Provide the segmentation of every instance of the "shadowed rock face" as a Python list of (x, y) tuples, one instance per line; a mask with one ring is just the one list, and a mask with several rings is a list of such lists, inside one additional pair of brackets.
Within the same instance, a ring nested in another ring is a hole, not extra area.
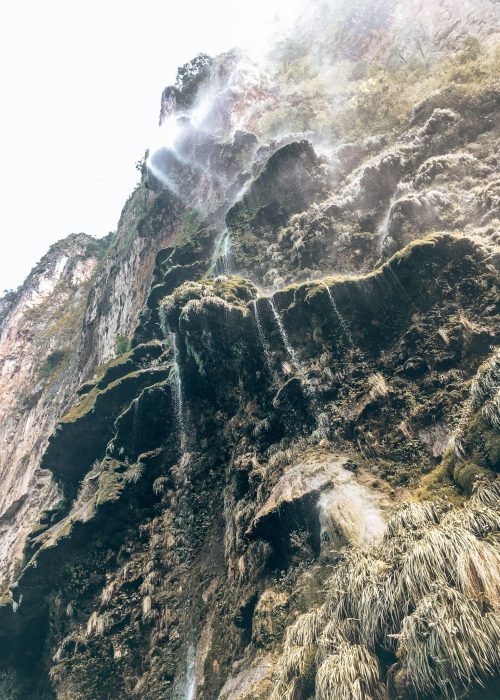
[[(103, 700), (107, 698), (263, 700), (351, 697), (363, 663), (362, 698), (444, 698), (444, 690), (472, 698), (480, 679), (485, 697), (496, 697), (495, 673), (499, 507), (499, 342), (497, 132), (494, 121), (498, 97), (491, 84), (486, 50), (471, 44), (455, 58), (436, 58), (463, 33), (464, 2), (453, 25), (447, 2), (421, 17), (420, 80), (434, 88), (416, 102), (382, 134), (360, 133), (374, 79), (352, 77), (354, 104), (344, 105), (352, 121), (344, 140), (327, 148), (315, 132), (272, 136), (264, 128), (264, 114), (281, 108), (283, 120), (300, 107), (290, 85), (261, 81), (232, 53), (212, 60), (202, 55), (181, 70), (176, 85), (163, 91), (160, 121), (180, 123), (180, 137), (146, 161), (142, 181), (126, 204), (117, 233), (102, 244), (79, 234), (54, 247), (19, 292), (2, 301), (3, 431), (8, 439), (0, 516), (3, 554), (11, 563), (0, 571), (12, 583), (0, 597), (0, 697), (28, 700)], [(356, 21), (351, 6), (332, 48), (342, 57), (353, 41), (363, 56), (371, 57), (377, 46), (396, 77), (396, 39), (389, 38), (388, 27), (407, 27), (418, 7), (400, 0), (381, 13), (377, 2)], [(445, 629), (453, 629), (465, 656), (452, 657)], [(207, 91), (214, 97), (201, 129), (197, 109)], [(485, 37), (491, 3), (480, 3), (484, 25), (469, 21)], [(431, 30), (436, 20), (451, 29), (445, 36)], [(434, 71), (445, 76), (438, 91)]]

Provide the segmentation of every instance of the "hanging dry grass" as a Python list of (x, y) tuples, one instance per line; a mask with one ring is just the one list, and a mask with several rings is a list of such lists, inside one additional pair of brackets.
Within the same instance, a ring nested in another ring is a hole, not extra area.
[(500, 643), (500, 616), (498, 612), (483, 613), (479, 604), (466, 598), (463, 594), (449, 587), (436, 586), (436, 590), (419, 601), (414, 612), (403, 621), (398, 654), (405, 677), (418, 696), (438, 691), (446, 697), (456, 697), (457, 690), (465, 690), (474, 682), (478, 682), (498, 670)]
[(337, 653), (328, 656), (318, 669), (316, 680), (316, 700), (382, 700), (388, 696), (380, 679), (378, 660), (364, 647), (360, 645), (353, 645), (345, 642), (338, 646)]
[(469, 502), (472, 505), (477, 505), (481, 504), (494, 509), (500, 509), (500, 478), (493, 481), (483, 481), (477, 482), (472, 496)]
[(363, 549), (356, 548), (346, 552), (343, 560), (337, 567), (328, 585), (327, 607), (329, 618), (337, 621), (349, 619), (357, 620), (359, 628), (359, 636), (362, 643), (372, 648), (386, 620), (387, 602), (386, 582), (389, 568), (388, 564), (383, 560)]
[(470, 393), (473, 403), (474, 408), (477, 408), (496, 395), (500, 386), (500, 350), (498, 350), (490, 359), (479, 368), (478, 372), (471, 385)]
[(302, 700), (304, 687), (308, 679), (314, 672), (314, 661), (316, 653), (316, 642), (324, 624), (324, 609), (320, 607), (300, 616), (286, 631), (284, 649), (277, 668), (276, 681), (271, 700)]
[(496, 548), (478, 538), (461, 526), (448, 527), (442, 526), (434, 526), (424, 533), (423, 537), (404, 555), (395, 593), (395, 601), (400, 610), (407, 611), (429, 592), (436, 581), (456, 585), (464, 592), (479, 595), (480, 590), (488, 599), (493, 595), (493, 600), (497, 600), (499, 588), (500, 554)]
[(493, 429), (500, 429), (500, 350), (497, 350), (491, 358), (480, 367), (471, 385), (469, 397), (463, 407), (462, 414), (450, 441), (456, 459), (461, 460), (466, 459), (466, 449), (464, 445), (464, 435), (469, 425), (472, 415), (480, 410), (483, 417)]
[[(394, 649), (400, 659), (399, 668), (389, 676), (404, 695), (403, 685), (418, 697), (435, 693), (452, 696), (498, 672), (500, 661), (500, 540), (497, 536), (500, 524), (500, 480), (478, 482), (470, 499), (463, 507), (449, 510), (441, 503), (409, 503), (400, 508), (391, 520), (382, 544), (376, 548), (345, 548), (328, 584), (325, 605), (299, 617), (287, 631), (273, 699), (304, 700), (306, 689), (311, 687), (311, 676), (316, 666), (316, 699), (321, 700), (364, 700), (386, 697), (386, 691), (380, 680), (375, 650), (381, 647)], [(314, 651), (315, 664), (310, 661)]]
[(292, 649), (296, 647), (307, 647), (315, 644), (324, 624), (324, 612), (323, 608), (318, 608), (300, 616), (286, 631), (285, 640), (285, 649)]
[(302, 695), (299, 682), (296, 678), (289, 681), (284, 681), (280, 679), (276, 681), (276, 682), (269, 700), (302, 700)]
[(483, 538), (493, 532), (500, 530), (500, 511), (481, 504), (477, 505), (470, 503), (460, 511), (452, 511), (445, 516), (442, 522), (444, 526), (451, 528), (460, 526), (469, 531), (479, 538)]
[(346, 643), (355, 644), (359, 644), (359, 627), (357, 621), (353, 619), (340, 620), (338, 619), (332, 619), (325, 626), (318, 640), (318, 651), (316, 657), (318, 665), (322, 664), (328, 656), (338, 653), (339, 648)]
[(276, 676), (276, 680), (270, 700), (304, 700), (304, 689), (307, 685), (309, 678), (313, 675), (315, 662), (316, 646), (299, 646), (285, 649), (279, 661)]
[(439, 522), (447, 507), (441, 502), (426, 501), (424, 502), (410, 501), (399, 508), (388, 521), (384, 541), (388, 541), (396, 537), (407, 534), (409, 530), (419, 529)]
[(498, 389), (495, 395), (485, 403), (482, 409), (482, 414), (485, 419), (490, 425), (492, 427), (497, 430), (500, 430), (500, 389)]

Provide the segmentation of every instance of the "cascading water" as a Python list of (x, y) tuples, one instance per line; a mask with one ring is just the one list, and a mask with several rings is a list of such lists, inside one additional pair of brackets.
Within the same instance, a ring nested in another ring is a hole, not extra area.
[(224, 229), (217, 239), (212, 256), (210, 268), (210, 275), (229, 274), (231, 261), (231, 239), (229, 230)]
[(271, 370), (272, 366), (270, 348), (269, 344), (265, 336), (259, 314), (256, 300), (252, 301), (252, 306), (254, 310), (254, 315), (258, 332), (259, 339), (263, 350), (266, 363)]
[(177, 338), (175, 332), (172, 335), (172, 343), (174, 354), (174, 366), (175, 370), (174, 383), (174, 399), (177, 421), (180, 437), (181, 449), (184, 453), (186, 444), (186, 434), (184, 414), (184, 404), (182, 380), (180, 371), (178, 347), (177, 346)]
[(188, 649), (186, 661), (186, 673), (185, 690), (183, 700), (194, 700), (196, 689), (196, 655), (194, 646), (190, 645)]
[(378, 242), (378, 251), (382, 254), (386, 245), (392, 241), (389, 234), (389, 228), (392, 210), (394, 206), (403, 195), (412, 189), (409, 184), (400, 182), (396, 190), (391, 197), (387, 209), (384, 214), (383, 218), (377, 228)]
[(305, 375), (304, 370), (299, 359), (298, 360), (297, 355), (291, 344), (278, 311), (272, 298), (269, 298), (269, 302), (284, 345), (289, 356), (294, 366), (298, 373), (298, 377), (304, 394), (309, 398), (312, 403), (311, 407), (317, 419), (318, 409), (314, 388), (310, 383)]
[(391, 198), (390, 202), (386, 211), (380, 223), (377, 228), (378, 242), (378, 249), (381, 254), (383, 250), (389, 235), (389, 227), (390, 217), (392, 209), (393, 203), (393, 198)]
[(354, 348), (356, 347), (351, 333), (347, 323), (342, 315), (338, 309), (338, 308), (332, 293), (328, 285), (324, 283), (326, 289), (333, 309), (335, 314), (338, 319), (351, 347)]
[(296, 369), (300, 370), (300, 364), (297, 358), (296, 352), (291, 345), (287, 334), (284, 327), (280, 316), (275, 306), (273, 299), (269, 297), (269, 303), (272, 311), (281, 336), (283, 343), (290, 358)]

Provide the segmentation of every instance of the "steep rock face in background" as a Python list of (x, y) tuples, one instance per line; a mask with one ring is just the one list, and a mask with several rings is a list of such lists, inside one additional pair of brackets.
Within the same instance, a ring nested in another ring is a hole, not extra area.
[(12, 300), (2, 322), (0, 347), (1, 387), (0, 431), (2, 443), (0, 474), (2, 486), (0, 497), (1, 560), (0, 577), (3, 583), (12, 575), (21, 555), (24, 538), (38, 518), (42, 510), (53, 504), (56, 496), (49, 474), (39, 470), (40, 459), (57, 421), (67, 408), (81, 380), (79, 369), (79, 353), (89, 285), (106, 247), (106, 241), (97, 241), (85, 235), (75, 235), (53, 246), (33, 271)]
[(39, 469), (41, 457), (53, 428), (74, 399), (79, 384), (91, 377), (97, 367), (113, 359), (117, 352), (117, 342), (126, 345), (136, 324), (150, 285), (157, 249), (175, 239), (178, 226), (172, 198), (162, 193), (154, 194), (140, 184), (125, 205), (116, 234), (99, 242), (85, 235), (72, 236), (55, 245), (35, 269), (11, 301), (4, 300), (5, 310), (2, 314), (2, 436), (5, 447), (1, 456), (2, 491), (0, 505), (2, 540), (0, 552), (0, 580), (7, 583), (20, 560), (26, 535), (37, 522), (42, 510), (57, 505), (58, 497), (48, 473)]
[(497, 697), (500, 638), (498, 573), (499, 471), (498, 103), (495, 3), (399, 3), (338, 3), (336, 13), (324, 8), (278, 48), (263, 71), (234, 51), (214, 59), (201, 55), (179, 70), (178, 81), (161, 95), (160, 147), (146, 156), (140, 183), (126, 204), (116, 234), (102, 242), (75, 235), (54, 246), (17, 295), (1, 302), (5, 429), (13, 444), (2, 472), (2, 574), (6, 581), (0, 607), (0, 696), (12, 699), (163, 698), (241, 700), (447, 697), (486, 684), (479, 697)]

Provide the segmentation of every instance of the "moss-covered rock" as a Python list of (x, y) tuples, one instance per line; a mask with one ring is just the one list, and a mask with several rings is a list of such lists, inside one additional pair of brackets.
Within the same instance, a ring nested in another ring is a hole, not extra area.
[(89, 392), (84, 394), (76, 405), (63, 417), (50, 441), (42, 461), (43, 467), (51, 470), (62, 483), (69, 494), (73, 494), (79, 482), (94, 460), (102, 454), (107, 444), (113, 436), (115, 419), (130, 402), (131, 396), (138, 395), (144, 387), (157, 383), (168, 376), (169, 367), (159, 366), (146, 369), (138, 369), (110, 382), (103, 390), (96, 386)]

